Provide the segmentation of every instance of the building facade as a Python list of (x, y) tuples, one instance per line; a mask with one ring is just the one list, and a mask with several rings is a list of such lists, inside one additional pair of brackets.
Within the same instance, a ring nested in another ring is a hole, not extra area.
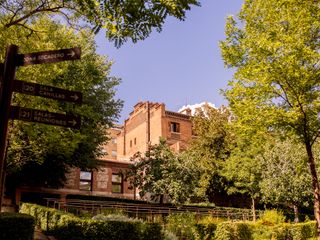
[(99, 160), (100, 166), (98, 170), (90, 171), (83, 171), (80, 169), (72, 169), (67, 177), (67, 181), (64, 187), (60, 189), (48, 189), (44, 188), (38, 189), (25, 187), (17, 190), (16, 197), (16, 204), (20, 201), (22, 195), (30, 191), (50, 193), (59, 195), (61, 199), (65, 199), (69, 195), (85, 195), (92, 196), (113, 197), (134, 199), (138, 198), (130, 187), (129, 183), (124, 179), (123, 174), (131, 163), (130, 158), (137, 152), (145, 153), (150, 145), (158, 144), (160, 138), (165, 138), (169, 146), (176, 152), (186, 149), (192, 137), (192, 123), (190, 117), (191, 111), (187, 109), (180, 113), (176, 112), (168, 111), (163, 103), (154, 103), (148, 102), (140, 102), (134, 106), (133, 110), (125, 121), (123, 125), (116, 125), (108, 130), (108, 135), (110, 139), (102, 148), (103, 157)]

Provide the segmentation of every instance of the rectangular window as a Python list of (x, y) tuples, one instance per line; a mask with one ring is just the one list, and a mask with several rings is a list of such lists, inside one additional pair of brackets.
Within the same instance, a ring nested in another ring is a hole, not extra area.
[(79, 189), (82, 190), (91, 191), (92, 187), (92, 172), (84, 171), (80, 171), (80, 180)]
[(134, 138), (134, 145), (136, 145), (136, 138)]
[(112, 192), (115, 193), (123, 193), (123, 178), (121, 174), (117, 173), (112, 173)]
[(100, 153), (104, 155), (108, 154), (107, 153), (107, 150), (105, 148), (101, 148), (103, 149), (100, 149)]
[(111, 156), (114, 157), (118, 156), (117, 155), (117, 151), (113, 150), (111, 152)]
[(170, 130), (171, 132), (180, 133), (180, 124), (175, 122), (170, 122)]
[(130, 147), (132, 147), (132, 140), (130, 140)]

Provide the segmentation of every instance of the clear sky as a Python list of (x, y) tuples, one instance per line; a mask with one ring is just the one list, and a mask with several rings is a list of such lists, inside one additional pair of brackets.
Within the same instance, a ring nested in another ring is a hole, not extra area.
[(168, 110), (176, 111), (184, 105), (199, 103), (204, 101), (211, 102), (218, 107), (227, 103), (220, 93), (220, 89), (225, 88), (228, 80), (232, 78), (232, 71), (224, 67), (219, 47), (219, 41), (224, 39), (225, 20), (228, 15), (235, 15), (240, 10), (243, 0), (201, 0), (201, 7), (195, 7), (188, 12), (186, 20), (182, 21), (168, 17), (161, 33), (153, 32), (150, 37), (133, 45), (130, 41), (118, 49), (105, 39), (103, 31), (97, 37), (98, 53), (106, 55), (114, 62), (111, 75), (122, 78), (122, 82), (117, 89), (117, 98), (124, 100), (124, 105), (119, 123), (123, 122), (128, 116), (137, 102), (141, 101), (164, 102)]

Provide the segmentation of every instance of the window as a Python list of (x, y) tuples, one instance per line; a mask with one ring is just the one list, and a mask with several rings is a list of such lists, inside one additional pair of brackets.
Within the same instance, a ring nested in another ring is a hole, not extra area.
[(136, 145), (136, 138), (134, 138), (134, 145)]
[(123, 191), (123, 179), (121, 174), (117, 173), (113, 173), (112, 176), (112, 193), (122, 193)]
[(130, 147), (132, 147), (132, 140), (130, 140)]
[(79, 189), (82, 190), (91, 191), (92, 187), (92, 172), (84, 171), (80, 171), (80, 180)]
[(117, 143), (117, 139), (116, 138), (112, 138), (111, 141), (114, 145), (115, 144)]
[(106, 155), (107, 154), (107, 150), (105, 148), (101, 148), (103, 149), (100, 149), (100, 153), (103, 155)]
[(117, 151), (113, 150), (111, 152), (111, 156), (116, 157), (117, 155)]
[(170, 122), (170, 131), (172, 132), (179, 133), (180, 131), (180, 124), (175, 122)]

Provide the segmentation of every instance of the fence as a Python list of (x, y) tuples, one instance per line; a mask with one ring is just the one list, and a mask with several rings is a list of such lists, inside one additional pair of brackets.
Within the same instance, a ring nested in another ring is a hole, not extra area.
[[(197, 218), (204, 216), (211, 216), (215, 218), (222, 218), (230, 220), (253, 220), (252, 210), (250, 209), (229, 208), (219, 207), (211, 207), (189, 206), (185, 205), (176, 207), (171, 205), (149, 204), (131, 203), (127, 203), (112, 201), (94, 201), (90, 200), (68, 199), (64, 202), (59, 199), (50, 198), (46, 198), (48, 207), (52, 207), (77, 214), (86, 213), (96, 214), (110, 212), (108, 213), (120, 212), (132, 217), (141, 218), (150, 221), (155, 221), (156, 219), (163, 218), (168, 215), (174, 213), (193, 212)], [(256, 216), (259, 216), (260, 211), (256, 211)]]

